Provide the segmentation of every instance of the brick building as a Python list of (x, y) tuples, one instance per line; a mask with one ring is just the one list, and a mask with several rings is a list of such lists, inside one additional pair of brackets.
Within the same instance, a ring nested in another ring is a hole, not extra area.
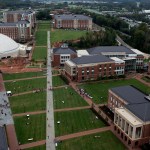
[(3, 13), (3, 22), (8, 23), (19, 22), (17, 21), (23, 20), (27, 20), (29, 21), (32, 28), (34, 28), (36, 24), (36, 15), (35, 11), (31, 10), (21, 10), (17, 11), (8, 11)]
[(82, 29), (91, 30), (92, 28), (92, 18), (88, 17), (88, 16), (73, 14), (65, 14), (61, 15), (54, 15), (53, 19), (54, 21), (54, 28), (58, 28), (71, 29)]
[(114, 118), (113, 131), (117, 137), (119, 137), (124, 144), (131, 149), (140, 147), (142, 145), (146, 143), (149, 143), (150, 137), (150, 97), (143, 93), (139, 90), (132, 86), (122, 86), (120, 87), (116, 87), (109, 90), (108, 106), (110, 110), (114, 113)]
[(62, 46), (58, 48), (54, 48), (53, 50), (52, 61), (52, 66), (54, 67), (58, 66), (56, 67), (60, 66), (64, 66), (64, 63), (68, 60), (73, 59), (71, 58), (76, 58), (77, 56), (77, 54), (75, 50), (70, 48), (65, 44), (62, 45)]
[(19, 42), (23, 42), (27, 41), (31, 39), (31, 31), (30, 22), (26, 20), (21, 20), (21, 21), (10, 23), (0, 23), (0, 33), (4, 34), (5, 35), (6, 35), (14, 40)]
[(125, 71), (127, 72), (131, 71), (135, 71), (139, 69), (143, 69), (144, 62), (143, 64), (144, 58), (143, 53), (136, 49), (130, 49), (124, 46), (97, 46), (99, 47), (95, 47), (93, 48), (87, 49), (87, 52), (91, 55), (100, 54), (98, 55), (103, 55), (109, 57), (116, 57), (121, 59), (125, 61)]
[[(75, 81), (79, 82), (89, 80), (95, 80), (99, 78), (100, 77), (106, 77), (117, 75), (123, 75), (124, 73), (124, 69), (125, 65), (123, 61), (119, 62), (119, 59), (116, 60), (115, 58), (111, 59), (105, 56), (101, 55), (89, 55), (87, 56), (83, 56), (79, 57), (66, 61), (64, 67), (66, 76), (72, 80)], [(117, 70), (116, 68), (117, 66)]]

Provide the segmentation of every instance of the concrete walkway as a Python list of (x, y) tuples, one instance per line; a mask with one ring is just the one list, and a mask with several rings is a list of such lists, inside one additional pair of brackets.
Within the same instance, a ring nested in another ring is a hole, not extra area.
[(52, 62), (51, 57), (52, 50), (51, 52), (50, 34), (50, 31), (48, 31), (47, 34), (47, 111), (46, 109), (47, 115), (46, 132), (46, 150), (55, 150), (55, 144), (54, 142), (55, 136), (54, 119), (54, 115), (53, 102), (53, 98), (52, 81), (52, 73), (51, 60)]
[[(112, 128), (108, 127), (102, 127), (104, 128), (100, 128), (84, 131), (75, 133), (62, 136), (57, 137), (56, 136), (55, 141), (62, 141), (70, 139), (79, 137), (93, 134), (102, 132), (107, 131), (108, 131)], [(42, 141), (38, 141), (26, 144), (20, 145), (20, 147), (21, 149), (25, 149), (37, 146), (44, 145), (46, 141), (44, 140), (40, 140)]]
[(76, 133), (66, 135), (58, 137), (56, 137), (56, 140), (59, 141), (59, 140), (62, 141), (67, 140), (73, 138), (79, 137), (92, 134), (102, 132), (107, 131), (111, 129), (110, 125), (109, 127), (98, 128), (96, 129), (84, 131)]
[(34, 142), (21, 145), (20, 144), (20, 149), (25, 149), (34, 147), (46, 144), (46, 140), (42, 140), (40, 141)]

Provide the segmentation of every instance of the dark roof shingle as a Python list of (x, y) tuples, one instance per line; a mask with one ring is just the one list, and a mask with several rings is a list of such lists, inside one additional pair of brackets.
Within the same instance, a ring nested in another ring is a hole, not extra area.
[(61, 15), (54, 15), (55, 20), (56, 19), (69, 20), (79, 19), (80, 20), (91, 20), (92, 18), (84, 15), (72, 14), (63, 14)]
[(127, 102), (127, 105), (125, 105), (125, 109), (126, 108), (136, 116), (143, 121), (150, 121), (150, 101), (145, 98), (147, 95), (135, 88), (136, 87), (130, 86), (119, 86), (121, 87), (116, 87), (111, 89), (111, 91), (118, 95), (120, 97)]
[(60, 48), (54, 48), (53, 51), (54, 54), (76, 54), (76, 51), (75, 50), (68, 47), (66, 48), (58, 47)]
[(91, 54), (101, 54), (103, 52), (125, 52), (127, 54), (135, 54), (132, 50), (123, 46), (100, 46), (96, 47), (87, 49), (88, 53)]
[(115, 61), (105, 56), (101, 55), (87, 55), (89, 56), (84, 56), (75, 58), (71, 60), (72, 62), (78, 65), (79, 64), (89, 64), (93, 63), (106, 62), (111, 62)]

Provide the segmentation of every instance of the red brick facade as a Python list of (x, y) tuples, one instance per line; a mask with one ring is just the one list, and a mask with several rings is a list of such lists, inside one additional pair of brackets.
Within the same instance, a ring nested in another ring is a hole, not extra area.
[(92, 18), (82, 15), (77, 15), (65, 14), (63, 15), (56, 15), (53, 17), (54, 23), (54, 28), (58, 28), (71, 29), (82, 29), (91, 30), (92, 28)]
[(10, 12), (12, 11), (8, 12), (5, 12), (3, 15), (3, 21), (8, 23), (17, 22), (21, 20), (28, 20), (30, 23), (32, 28), (33, 27), (34, 28), (36, 24), (36, 16), (35, 12), (29, 12), (23, 11), (25, 12), (20, 11), (12, 12), (14, 11)]
[(23, 40), (24, 41), (29, 41), (31, 38), (30, 27), (24, 28), (24, 36), (22, 40), (21, 38), (21, 34), (20, 36), (19, 28), (15, 26), (10, 27), (8, 26), (0, 26), (0, 33), (6, 35), (16, 41), (18, 41), (18, 42)]
[[(61, 55), (59, 54), (53, 54), (53, 58), (52, 65), (53, 67), (57, 67), (61, 66)], [(77, 57), (77, 54), (70, 54), (70, 56), (69, 60)], [(67, 55), (67, 54), (66, 53), (66, 55)]]
[[(142, 145), (146, 143), (149, 143), (150, 137), (150, 124), (145, 124), (147, 123), (143, 124), (142, 129), (142, 133), (141, 138), (135, 140), (131, 139), (128, 135), (126, 135), (122, 129), (119, 127), (115, 125), (117, 124), (112, 124), (112, 130), (115, 135), (126, 145), (129, 149), (138, 148)], [(109, 89), (108, 102), (108, 108), (114, 112), (115, 107), (116, 108), (120, 108), (122, 105), (122, 108), (125, 104), (126, 106), (126, 102), (110, 90)]]

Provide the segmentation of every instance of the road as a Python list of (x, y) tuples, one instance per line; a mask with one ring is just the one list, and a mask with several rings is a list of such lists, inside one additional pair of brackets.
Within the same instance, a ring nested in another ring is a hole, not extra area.
[(51, 58), (51, 50), (50, 35), (50, 31), (47, 31), (47, 108), (46, 113), (47, 111), (46, 115), (47, 113), (46, 118), (47, 118), (46, 129), (46, 150), (55, 150), (55, 142), (54, 144), (55, 135), (54, 120), (54, 116), (53, 99), (52, 82), (52, 75)]

